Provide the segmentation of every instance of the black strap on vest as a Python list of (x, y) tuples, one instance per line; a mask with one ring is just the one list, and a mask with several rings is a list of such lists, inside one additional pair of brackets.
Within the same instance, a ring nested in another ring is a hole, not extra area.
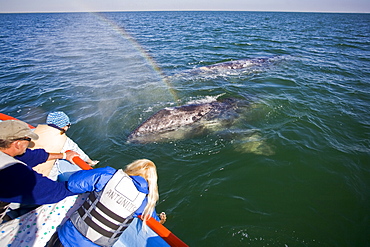
[[(96, 208), (97, 208), (113, 219), (122, 223), (118, 224), (114, 224), (105, 218), (97, 211), (94, 208), (90, 210), (92, 204), (97, 199), (93, 192), (87, 197), (91, 200), (91, 204), (86, 200), (82, 206), (78, 210), (80, 217), (93, 229), (97, 232), (106, 237), (111, 238), (118, 238), (122, 233), (129, 225), (133, 221), (133, 217), (131, 216), (127, 218), (123, 218), (117, 215), (111, 211), (99, 202), (96, 204)], [(111, 232), (103, 228), (94, 222), (91, 218), (91, 216), (95, 218), (103, 224), (112, 229), (116, 232)]]
[(1, 220), (5, 215), (6, 211), (10, 203), (6, 202), (4, 202), (0, 201), (0, 222), (1, 224)]
[[(96, 205), (97, 207), (97, 208), (113, 219), (119, 222), (121, 222), (125, 221), (125, 219), (111, 211), (109, 209), (99, 202), (98, 201)], [(97, 199), (94, 193), (90, 193), (89, 198), (93, 203)], [(86, 208), (88, 208), (87, 206)]]

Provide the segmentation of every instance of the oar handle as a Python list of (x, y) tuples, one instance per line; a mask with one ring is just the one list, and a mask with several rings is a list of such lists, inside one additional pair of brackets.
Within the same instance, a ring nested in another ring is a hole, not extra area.
[[(88, 170), (93, 169), (93, 168), (78, 156), (76, 156), (72, 158), (73, 162), (77, 165), (83, 170)], [(68, 152), (72, 150), (67, 150), (69, 151), (65, 151)]]

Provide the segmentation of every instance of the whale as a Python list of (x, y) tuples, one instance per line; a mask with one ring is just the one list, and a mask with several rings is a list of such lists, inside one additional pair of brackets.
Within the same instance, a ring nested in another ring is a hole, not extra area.
[(170, 141), (182, 139), (206, 133), (210, 131), (215, 131), (226, 128), (231, 126), (240, 115), (239, 109), (248, 105), (247, 101), (234, 98), (225, 98), (227, 99), (214, 100), (210, 102), (189, 104), (172, 107), (167, 107), (160, 110), (143, 122), (135, 129), (130, 133), (127, 139), (128, 143), (146, 143)]
[(271, 56), (273, 57), (249, 58), (241, 59), (237, 60), (233, 60), (211, 64), (186, 70), (172, 75), (164, 76), (168, 80), (190, 80), (199, 79), (198, 77), (211, 79), (214, 78), (227, 76), (238, 75), (245, 73), (250, 74), (248, 73), (257, 72), (267, 68), (271, 65), (284, 58), (281, 56)]
[(253, 66), (260, 66), (269, 62), (272, 62), (274, 58), (256, 58), (254, 59), (243, 59), (230, 61), (217, 63), (215, 64), (204, 66), (196, 68), (196, 70), (223, 70), (223, 69), (234, 70), (246, 68)]
[(181, 139), (186, 139), (210, 133), (216, 133), (223, 138), (230, 140), (235, 151), (241, 153), (250, 153), (268, 156), (275, 154), (274, 147), (269, 144), (258, 129), (247, 129), (238, 127), (238, 121), (242, 120), (244, 113), (254, 107), (252, 103), (245, 99), (236, 98), (214, 99), (208, 102), (188, 104), (180, 106), (163, 108), (151, 116), (130, 133), (127, 139), (128, 144), (138, 144), (159, 143), (173, 141), (177, 141)]

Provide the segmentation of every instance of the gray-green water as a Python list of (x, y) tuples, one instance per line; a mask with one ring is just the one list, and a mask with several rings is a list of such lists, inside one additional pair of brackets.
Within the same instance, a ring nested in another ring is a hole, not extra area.
[[(119, 168), (138, 158), (150, 158), (158, 165), (160, 200), (156, 210), (168, 213), (166, 226), (190, 246), (368, 246), (370, 242), (370, 140), (369, 93), (370, 63), (370, 14), (265, 13), (259, 12), (133, 12), (96, 14), (86, 13), (62, 14), (0, 14), (0, 111), (35, 125), (44, 121), (47, 113), (54, 110), (63, 110), (71, 117), (73, 125), (68, 133), (92, 158), (102, 161), (99, 165)], [(179, 141), (141, 145), (125, 143), (128, 134), (145, 119), (164, 107), (207, 100), (218, 95), (247, 98), (251, 106), (231, 129)], [(208, 73), (190, 73), (191, 69), (216, 63), (239, 59), (261, 57), (274, 58), (274, 62), (238, 70), (224, 70)]]

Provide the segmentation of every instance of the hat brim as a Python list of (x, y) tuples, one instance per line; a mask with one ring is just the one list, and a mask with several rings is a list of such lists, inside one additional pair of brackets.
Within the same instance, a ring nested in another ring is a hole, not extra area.
[(38, 140), (39, 138), (39, 136), (35, 133), (31, 131), (29, 131), (31, 132), (27, 134), (26, 137), (28, 137), (32, 139), (33, 140)]

